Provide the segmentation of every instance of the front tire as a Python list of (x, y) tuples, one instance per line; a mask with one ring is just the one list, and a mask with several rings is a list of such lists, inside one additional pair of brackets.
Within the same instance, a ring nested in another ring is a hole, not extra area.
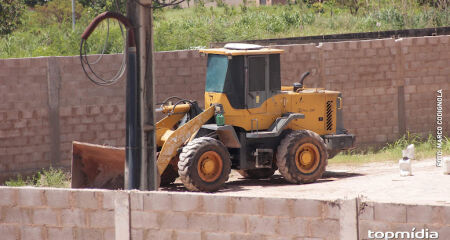
[(191, 191), (195, 191), (214, 192), (221, 188), (228, 179), (231, 171), (231, 163), (229, 154), (226, 147), (219, 141), (213, 138), (207, 137), (201, 137), (193, 140), (183, 147), (178, 164), (178, 171), (181, 180), (186, 188)]
[(281, 142), (278, 148), (277, 155), (277, 165), (282, 176), (288, 181), (292, 183), (310, 183), (314, 182), (321, 177), (325, 170), (327, 163), (328, 155), (326, 150), (326, 146), (322, 138), (317, 134), (308, 130), (302, 130), (300, 131), (294, 131), (286, 135)]

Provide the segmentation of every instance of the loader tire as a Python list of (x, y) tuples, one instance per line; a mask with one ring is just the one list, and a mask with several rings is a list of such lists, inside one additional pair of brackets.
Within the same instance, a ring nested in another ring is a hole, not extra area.
[(231, 163), (229, 154), (227, 148), (219, 141), (213, 138), (207, 137), (201, 137), (193, 140), (183, 147), (178, 164), (178, 172), (180, 179), (188, 190), (193, 191), (213, 192), (220, 189), (228, 179), (231, 171)]
[(247, 179), (263, 179), (271, 177), (274, 174), (275, 170), (276, 169), (270, 168), (262, 168), (260, 169), (241, 170), (236, 171), (241, 175), (241, 176)]
[(314, 182), (321, 177), (324, 172), (327, 165), (328, 155), (326, 150), (326, 146), (322, 138), (317, 134), (308, 130), (303, 130), (299, 131), (293, 131), (286, 135), (282, 140), (278, 148), (277, 155), (277, 165), (282, 176), (289, 182), (298, 184), (299, 183), (310, 183)]

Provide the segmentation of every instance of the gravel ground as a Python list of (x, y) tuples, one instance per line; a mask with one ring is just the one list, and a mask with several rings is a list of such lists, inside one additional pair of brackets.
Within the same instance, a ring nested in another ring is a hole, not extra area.
[[(450, 205), (450, 175), (444, 175), (442, 168), (435, 167), (435, 162), (433, 158), (427, 160), (413, 161), (412, 166), (412, 170), (413, 176), (404, 177), (400, 177), (399, 172), (398, 164), (391, 162), (363, 164), (364, 165), (350, 165), (332, 164), (327, 167), (327, 171), (322, 178), (315, 183), (298, 185), (291, 184), (285, 181), (277, 171), (270, 179), (252, 180), (243, 179), (237, 172), (233, 171), (223, 190), (213, 194), (224, 195), (262, 197), (301, 198), (331, 200), (358, 197), (371, 201), (416, 204)], [(164, 191), (186, 191), (178, 179), (175, 184), (162, 189)]]

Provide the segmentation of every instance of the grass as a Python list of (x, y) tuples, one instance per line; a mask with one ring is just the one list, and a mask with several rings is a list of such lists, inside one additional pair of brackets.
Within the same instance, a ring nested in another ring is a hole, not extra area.
[[(427, 5), (419, 5), (416, 0), (393, 1), (389, 0), (366, 0), (367, 4), (360, 9), (357, 14), (351, 14), (349, 9), (332, 1), (317, 5), (307, 4), (298, 0), (298, 4), (254, 7), (241, 5), (237, 7), (226, 6), (214, 8), (196, 7), (185, 9), (162, 9), (154, 12), (154, 45), (156, 51), (163, 51), (207, 47), (211, 42), (238, 41), (256, 39), (303, 36), (402, 29), (448, 26), (450, 21), (448, 8), (438, 8)], [(0, 58), (10, 58), (61, 55), (79, 55), (79, 49), (80, 35), (96, 14), (92, 9), (85, 9), (81, 17), (78, 21), (76, 29), (72, 31), (70, 22), (59, 23), (50, 21), (39, 12), (29, 8), (24, 17), (24, 24), (12, 34), (0, 36)], [(121, 52), (123, 48), (123, 42), (120, 27), (116, 24), (110, 24), (110, 38), (105, 53), (114, 53)], [(106, 36), (107, 26), (104, 22), (89, 39), (90, 49), (89, 53), (101, 53)]]
[[(436, 155), (436, 139), (431, 134), (425, 139), (424, 139), (417, 135), (412, 134), (408, 134), (392, 143), (388, 143), (382, 148), (378, 150), (368, 149), (364, 152), (360, 150), (352, 150), (345, 152), (339, 154), (332, 159), (329, 160), (330, 163), (345, 164), (352, 164), (376, 162), (381, 162), (398, 161), (402, 156), (402, 151), (410, 144), (414, 144), (415, 148), (415, 160), (421, 160), (429, 158), (434, 158)], [(450, 139), (445, 136), (442, 146), (443, 155), (450, 155)]]
[(55, 169), (51, 167), (48, 169), (44, 169), (38, 172), (34, 176), (25, 178), (19, 175), (15, 179), (11, 179), (5, 182), (5, 186), (17, 187), (24, 186), (45, 187), (66, 188), (70, 188), (70, 175), (61, 169)]

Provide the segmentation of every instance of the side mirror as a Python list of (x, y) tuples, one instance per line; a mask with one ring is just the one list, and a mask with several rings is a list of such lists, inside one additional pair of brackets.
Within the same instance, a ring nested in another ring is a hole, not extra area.
[(299, 89), (302, 89), (303, 87), (303, 83), (305, 78), (310, 75), (310, 72), (308, 71), (304, 73), (303, 73), (300, 78), (300, 81), (296, 83), (293, 84), (294, 88), (294, 92), (295, 92)]

